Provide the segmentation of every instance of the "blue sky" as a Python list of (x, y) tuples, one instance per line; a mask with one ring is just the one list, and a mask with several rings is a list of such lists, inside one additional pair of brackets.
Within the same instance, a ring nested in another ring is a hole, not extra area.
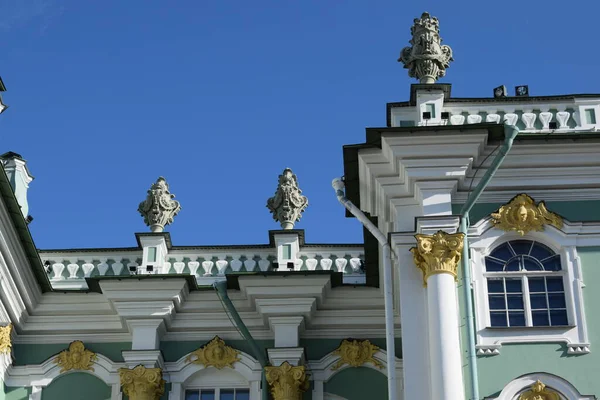
[(135, 246), (134, 233), (148, 230), (136, 210), (151, 183), (163, 174), (183, 209), (169, 228), (175, 245), (195, 245), (267, 243), (269, 229), (279, 229), (264, 205), (276, 188), (277, 177), (286, 166), (293, 169), (310, 204), (297, 228), (305, 229), (308, 243), (361, 242), (362, 232), (357, 220), (347, 219), (330, 186), (331, 180), (343, 173), (342, 145), (364, 142), (365, 127), (385, 126), (385, 102), (407, 100), (412, 81), (396, 59), (410, 38), (411, 21), (425, 10), (440, 18), (442, 39), (453, 48), (455, 61), (442, 81), (452, 83), (453, 96), (490, 96), (494, 86), (528, 84), (532, 95), (600, 92), (597, 29), (581, 14), (599, 15), (600, 1), (579, 1), (575, 7), (545, 2), (418, 1), (260, 0), (255, 1), (53, 0), (4, 0), (0, 2), (1, 74), (8, 90), (2, 97), (10, 107), (0, 118), (1, 152), (12, 150), (23, 155), (36, 178), (29, 189), (31, 229), (38, 248)]

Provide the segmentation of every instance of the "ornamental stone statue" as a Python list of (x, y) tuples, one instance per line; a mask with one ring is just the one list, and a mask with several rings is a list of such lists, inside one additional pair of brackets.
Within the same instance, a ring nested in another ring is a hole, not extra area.
[(159, 177), (156, 182), (151, 187), (148, 193), (146, 200), (140, 203), (138, 210), (143, 217), (145, 224), (149, 226), (152, 232), (162, 232), (165, 226), (172, 223), (174, 218), (181, 209), (179, 202), (173, 199), (175, 196), (169, 192), (169, 187), (164, 177)]
[(445, 76), (446, 69), (453, 60), (451, 47), (445, 45), (441, 45), (442, 40), (439, 34), (439, 22), (437, 18), (431, 16), (425, 11), (419, 19), (414, 19), (414, 24), (411, 29), (412, 38), (409, 42), (412, 46), (406, 47), (402, 50), (398, 61), (403, 63), (405, 69), (407, 67), (409, 76), (419, 79), (420, 83), (427, 84), (432, 84), (439, 78)]
[(295, 222), (299, 221), (301, 217), (301, 213), (305, 210), (308, 205), (308, 199), (300, 193), (303, 192), (299, 189), (296, 175), (287, 167), (279, 177), (279, 183), (274, 196), (268, 199), (267, 203), (267, 207), (273, 214), (273, 219), (277, 221), (281, 224), (282, 229), (293, 229)]

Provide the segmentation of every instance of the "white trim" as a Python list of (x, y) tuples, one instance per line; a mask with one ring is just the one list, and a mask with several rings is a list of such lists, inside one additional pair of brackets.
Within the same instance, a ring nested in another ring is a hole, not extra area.
[[(588, 339), (582, 290), (584, 286), (580, 262), (577, 252), (577, 246), (600, 246), (600, 226), (596, 223), (585, 224), (565, 222), (561, 230), (548, 225), (543, 232), (531, 232), (526, 235), (521, 236), (514, 232), (504, 232), (494, 227), (489, 218), (480, 221), (469, 230), (469, 243), (471, 255), (470, 266), (472, 273), (476, 318), (477, 347), (478, 355), (497, 355), (503, 343), (525, 343), (562, 342), (567, 344), (569, 354), (584, 354), (590, 352), (590, 344)], [(490, 322), (487, 295), (487, 284), (484, 265), (484, 257), (493, 249), (502, 243), (518, 239), (533, 240), (548, 246), (561, 256), (561, 261), (565, 282), (565, 297), (569, 322), (571, 326), (567, 327), (544, 328), (538, 327), (514, 328), (490, 328)]]
[(541, 373), (533, 373), (516, 378), (505, 386), (498, 397), (488, 398), (485, 399), (508, 400), (517, 400), (519, 394), (526, 390), (538, 380), (561, 394), (561, 400), (590, 400), (595, 399), (595, 396), (583, 395), (572, 385), (564, 379), (551, 374)]

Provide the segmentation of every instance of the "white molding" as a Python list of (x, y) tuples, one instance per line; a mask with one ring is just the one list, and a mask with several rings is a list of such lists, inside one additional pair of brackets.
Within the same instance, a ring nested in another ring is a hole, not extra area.
[(545, 373), (533, 373), (516, 378), (505, 386), (498, 397), (490, 397), (485, 399), (508, 400), (517, 400), (519, 394), (528, 389), (538, 380), (561, 394), (561, 400), (589, 400), (596, 399), (596, 397), (592, 395), (582, 395), (574, 386), (564, 379), (554, 375)]
[[(543, 232), (531, 232), (523, 236), (513, 232), (504, 232), (494, 227), (489, 217), (480, 221), (469, 229), (469, 246), (471, 255), (470, 264), (475, 305), (477, 342), (476, 346), (478, 355), (491, 356), (499, 354), (503, 343), (536, 343), (559, 342), (567, 343), (567, 354), (585, 354), (590, 352), (590, 344), (588, 339), (582, 288), (584, 287), (580, 261), (577, 252), (577, 246), (600, 246), (600, 223), (572, 223), (565, 221), (562, 230), (548, 225)], [(548, 246), (561, 256), (562, 273), (565, 280), (565, 297), (570, 327), (558, 327), (490, 328), (486, 274), (485, 273), (485, 256), (493, 249), (505, 242), (520, 239), (537, 241)]]

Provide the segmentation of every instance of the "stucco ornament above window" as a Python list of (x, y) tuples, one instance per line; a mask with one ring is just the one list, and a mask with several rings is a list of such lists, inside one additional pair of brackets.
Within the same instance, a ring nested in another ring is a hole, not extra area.
[(404, 68), (407, 68), (409, 76), (416, 78), (423, 84), (432, 84), (439, 78), (445, 76), (446, 70), (449, 66), (451, 61), (453, 61), (451, 48), (446, 45), (441, 45), (442, 40), (439, 34), (439, 22), (437, 18), (432, 16), (425, 11), (420, 18), (414, 20), (414, 24), (411, 28), (412, 39), (408, 42), (412, 45), (402, 50), (398, 61), (404, 64)]
[(309, 387), (309, 381), (306, 374), (306, 370), (304, 366), (292, 366), (286, 361), (277, 367), (273, 366), (265, 366), (265, 373), (267, 381), (271, 387), (271, 392), (274, 400), (300, 400), (302, 397), (302, 393), (306, 391)]
[(273, 214), (273, 219), (279, 222), (282, 229), (293, 229), (295, 223), (299, 221), (301, 217), (301, 213), (304, 212), (308, 205), (308, 199), (302, 195), (302, 191), (299, 189), (296, 175), (287, 167), (279, 177), (279, 183), (275, 195), (267, 200), (267, 207)]
[(222, 369), (225, 367), (234, 367), (234, 363), (240, 361), (239, 356), (240, 352), (225, 344), (225, 342), (217, 336), (203, 347), (193, 352), (186, 358), (186, 362), (191, 363), (204, 365), (206, 367), (212, 366), (218, 369)]
[(531, 231), (542, 231), (545, 225), (552, 225), (559, 229), (563, 227), (563, 221), (560, 216), (547, 210), (543, 201), (540, 202), (536, 205), (534, 200), (526, 194), (519, 194), (508, 203), (504, 205), (496, 212), (491, 214), (492, 222), (497, 228), (506, 231), (514, 231), (522, 235), (524, 235)]
[(457, 274), (458, 264), (461, 258), (461, 252), (463, 248), (463, 244), (464, 234), (460, 233), (450, 234), (443, 231), (439, 231), (432, 235), (418, 234), (414, 236), (417, 240), (417, 246), (410, 249), (413, 255), (414, 261), (416, 265), (423, 273), (424, 286), (427, 286), (427, 280), (429, 276), (436, 274), (447, 273), (453, 276), (457, 280)]
[(174, 218), (181, 209), (180, 203), (174, 199), (175, 195), (169, 192), (169, 187), (164, 177), (159, 177), (155, 183), (151, 187), (148, 191), (146, 200), (139, 204), (138, 210), (144, 219), (145, 224), (150, 227), (152, 232), (162, 232), (166, 225), (173, 223)]
[(559, 394), (552, 390), (548, 388), (538, 379), (531, 387), (530, 389), (519, 396), (519, 400), (560, 400)]
[(120, 382), (123, 389), (124, 394), (128, 396), (129, 400), (158, 400), (164, 394), (165, 386), (165, 380), (162, 379), (162, 370), (159, 368), (145, 368), (141, 364), (132, 369), (123, 368), (119, 369)]
[(60, 373), (66, 372), (72, 370), (82, 370), (95, 371), (92, 366), (97, 358), (97, 355), (91, 351), (86, 349), (82, 341), (75, 341), (70, 344), (68, 350), (61, 351), (54, 360), (54, 363), (61, 367)]
[(383, 368), (383, 365), (373, 357), (379, 351), (379, 347), (373, 344), (368, 340), (343, 340), (339, 347), (334, 352), (334, 354), (339, 355), (340, 358), (336, 364), (332, 366), (331, 370), (336, 370), (346, 364), (350, 365), (352, 367), (359, 367), (369, 362), (378, 368)]
[(11, 352), (12, 346), (11, 336), (12, 330), (12, 324), (11, 324), (1, 327), (0, 328), (0, 354), (7, 354)]

